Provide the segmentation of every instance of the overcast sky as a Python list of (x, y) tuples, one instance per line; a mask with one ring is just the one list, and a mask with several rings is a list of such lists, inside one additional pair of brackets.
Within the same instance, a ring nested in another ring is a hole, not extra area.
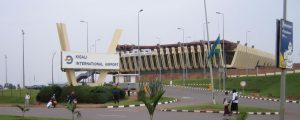
[[(22, 37), (21, 30), (24, 29), (25, 33), (25, 69), (26, 85), (41, 84), (46, 84), (51, 82), (51, 64), (52, 54), (56, 51), (54, 66), (54, 82), (67, 82), (65, 74), (60, 71), (60, 58), (58, 54), (60, 51), (60, 46), (56, 27), (56, 23), (61, 22), (66, 23), (71, 50), (76, 51), (86, 51), (86, 24), (79, 22), (81, 19), (89, 22), (89, 46), (92, 46), (97, 39), (102, 39), (97, 44), (97, 51), (102, 53), (106, 51), (115, 29), (120, 28), (124, 30), (119, 44), (137, 44), (137, 14), (140, 9), (144, 10), (140, 15), (140, 35), (141, 45), (154, 45), (158, 43), (160, 38), (161, 44), (170, 43), (176, 43), (182, 40), (182, 33), (175, 28), (180, 27), (185, 29), (186, 42), (203, 39), (203, 24), (205, 21), (203, 0), (1, 0), (0, 7), (0, 69), (0, 84), (5, 83), (5, 62), (4, 55), (8, 55), (8, 82), (22, 85)], [(220, 11), (225, 14), (225, 39), (233, 42), (240, 41), (244, 44), (246, 39), (246, 31), (251, 31), (248, 35), (249, 43), (257, 48), (274, 54), (275, 50), (275, 20), (283, 17), (283, 0), (207, 0), (208, 19), (211, 23), (209, 25), (210, 40), (216, 39), (218, 34), (222, 34), (222, 17), (214, 12)], [(300, 25), (299, 26), (300, 17), (299, 10), (300, 0), (288, 0), (288, 11), (287, 18), (294, 23), (294, 58), (295, 62), (300, 62), (300, 55), (299, 41)], [(34, 81), (34, 74), (37, 79)]]

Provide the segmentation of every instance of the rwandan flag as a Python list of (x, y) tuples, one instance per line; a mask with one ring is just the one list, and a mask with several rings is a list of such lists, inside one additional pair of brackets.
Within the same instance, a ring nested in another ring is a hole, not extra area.
[(220, 42), (220, 34), (217, 39), (214, 43), (210, 51), (208, 58), (211, 59), (212, 58), (214, 54), (219, 54), (220, 52), (220, 47), (221, 49)]

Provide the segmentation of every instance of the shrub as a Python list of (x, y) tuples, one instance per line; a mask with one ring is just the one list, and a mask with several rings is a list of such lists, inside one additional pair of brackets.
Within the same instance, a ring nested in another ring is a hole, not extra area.
[[(37, 96), (37, 101), (44, 102), (48, 102), (54, 93), (56, 94), (56, 99), (60, 102), (67, 102), (68, 95), (73, 91), (75, 92), (75, 96), (78, 102), (81, 103), (105, 103), (109, 101), (112, 101), (113, 99), (112, 90), (113, 92), (113, 86), (99, 86), (95, 87), (85, 86), (68, 86), (61, 88), (57, 87), (51, 88), (53, 87), (47, 87), (43, 88)], [(125, 90), (121, 88), (118, 88), (120, 92), (120, 99), (124, 99), (125, 97)]]
[(105, 103), (111, 100), (112, 100), (113, 95), (112, 94), (112, 87), (103, 86), (101, 87), (96, 87), (94, 88), (90, 91), (91, 99), (93, 99), (95, 103)]
[(236, 120), (246, 120), (248, 116), (249, 115), (245, 112), (242, 112), (239, 114), (238, 115), (236, 118)]
[(120, 87), (116, 88), (119, 89), (120, 93), (120, 99), (124, 99), (126, 94), (126, 91), (122, 88), (118, 88)]
[(53, 95), (54, 93), (55, 95), (55, 97), (58, 98), (61, 96), (62, 88), (61, 88), (58, 86), (47, 86), (49, 87), (45, 87), (41, 89), (36, 98), (37, 101), (42, 102), (48, 102), (51, 98)]
[(139, 92), (138, 90), (138, 100), (141, 101), (146, 95), (145, 91), (144, 90), (140, 90)]

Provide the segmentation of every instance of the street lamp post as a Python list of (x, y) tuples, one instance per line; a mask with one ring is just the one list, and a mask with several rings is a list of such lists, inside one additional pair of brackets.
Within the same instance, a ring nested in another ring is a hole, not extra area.
[(226, 61), (225, 48), (225, 44), (224, 46), (225, 40), (224, 36), (225, 32), (225, 24), (224, 19), (225, 21), (224, 14), (225, 13), (217, 12), (215, 13), (220, 14), (221, 14), (223, 19), (222, 18), (223, 22), (223, 50), (222, 48), (223, 52), (223, 65), (224, 63), (223, 68), (223, 77), (222, 75), (223, 79), (223, 90), (225, 90), (225, 89), (226, 83), (225, 85), (226, 79)]
[[(86, 29), (87, 33), (87, 37), (86, 35), (87, 39), (87, 43), (86, 48), (87, 46), (86, 50), (87, 48), (87, 52), (89, 52), (89, 46), (88, 33), (88, 22), (83, 20), (82, 20), (79, 22), (86, 23), (87, 29), (86, 27), (87, 31)], [(88, 72), (89, 72), (89, 71), (88, 70)], [(88, 78), (87, 77), (87, 79), (88, 79)]]
[(95, 53), (97, 52), (96, 49), (97, 51), (96, 47), (97, 49), (96, 42), (102, 40), (100, 39), (96, 39), (95, 42)]
[(88, 22), (83, 20), (82, 20), (79, 22), (86, 23), (87, 28), (86, 32), (87, 30), (87, 53), (89, 51), (88, 48), (89, 41), (88, 38)]
[(52, 87), (54, 84), (53, 71), (53, 63), (56, 52), (55, 51), (52, 55)]
[[(208, 49), (210, 53), (210, 49), (209, 34), (208, 26), (207, 13), (206, 4), (206, 0), (204, 0), (204, 4), (205, 14), (206, 28), (207, 31)], [(213, 104), (216, 104), (214, 94), (214, 85), (213, 78), (212, 67), (212, 63), (210, 62), (208, 62), (210, 67), (210, 74), (211, 78), (212, 92), (212, 96)]]
[(24, 39), (25, 33), (23, 29), (22, 28), (22, 33), (23, 47), (23, 88), (25, 88), (25, 68), (24, 59), (25, 57), (24, 54), (25, 56), (24, 51)]
[(182, 28), (177, 28), (178, 30), (182, 30), (182, 37), (183, 43), (181, 45), (182, 48), (183, 62), (182, 68), (183, 72), (183, 83), (185, 87), (186, 83), (186, 80), (187, 68), (185, 64), (186, 62), (185, 61), (186, 59), (184, 51), (184, 41), (185, 43), (184, 38), (185, 38), (184, 29)]
[[(204, 54), (203, 54), (204, 68), (204, 72), (203, 70), (204, 74), (204, 78), (206, 78), (206, 74), (205, 76), (206, 72), (206, 65), (205, 54)], [(206, 22), (204, 22), (203, 25), (203, 40), (205, 40), (205, 26)], [(209, 21), (208, 24), (210, 23)], [(202, 52), (204, 53), (204, 51)]]
[(92, 44), (90, 47), (90, 53), (93, 49), (93, 46), (95, 49), (95, 44)]
[(7, 69), (7, 55), (4, 55), (5, 59), (5, 70), (6, 80), (5, 84), (9, 83), (8, 82)]
[[(161, 81), (162, 80), (161, 73), (162, 66), (161, 65), (161, 57), (158, 58), (160, 58), (159, 61), (159, 67), (160, 65), (159, 73), (159, 80)], [(160, 38), (159, 37), (155, 37), (159, 40), (159, 50), (161, 50), (160, 47), (161, 49), (160, 43), (161, 45), (160, 40)]]
[[(248, 55), (248, 33), (252, 31), (247, 30), (246, 33), (246, 52)], [(246, 69), (246, 73), (248, 78), (248, 73), (249, 69), (248, 71), (249, 67), (247, 64)]]
[[(285, 91), (286, 93), (286, 71), (288, 71), (284, 68), (282, 68), (281, 71), (281, 75), (280, 90), (280, 105), (279, 116), (279, 120), (284, 120), (285, 116), (285, 107), (286, 95)], [(283, 0), (283, 20), (286, 20), (287, 16), (287, 0)]]
[(140, 14), (143, 10), (144, 9), (140, 9), (138, 12), (138, 63), (139, 61), (138, 68), (138, 75), (139, 73), (138, 79), (139, 83), (141, 79), (141, 75), (140, 73), (141, 69), (140, 71), (141, 61), (140, 47), (140, 41), (139, 28), (139, 18)]

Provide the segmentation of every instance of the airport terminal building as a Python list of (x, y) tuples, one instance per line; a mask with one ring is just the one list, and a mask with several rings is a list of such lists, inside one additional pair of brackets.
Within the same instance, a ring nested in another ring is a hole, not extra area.
[[(142, 79), (153, 79), (157, 78), (157, 75), (160, 69), (164, 79), (181, 79), (182, 74), (184, 69), (188, 74), (188, 78), (199, 78), (204, 77), (208, 74), (209, 70), (208, 57), (208, 50), (207, 41), (198, 40), (200, 42), (179, 43), (175, 44), (168, 44), (149, 46), (140, 46), (141, 66), (140, 64), (141, 75)], [(275, 57), (273, 54), (254, 48), (254, 46), (247, 46), (247, 44), (243, 45), (238, 42), (234, 43), (226, 40), (221, 40), (221, 47), (222, 49), (224, 44), (225, 57), (223, 59), (223, 50), (220, 51), (220, 54), (216, 55), (212, 58), (212, 67), (215, 74), (220, 68), (223, 68), (225, 64), (227, 69), (253, 69), (259, 67), (266, 67), (275, 66)], [(128, 45), (118, 45), (117, 50), (120, 55), (120, 73), (125, 74), (136, 74), (138, 70), (138, 57), (139, 55), (138, 50), (138, 46), (134, 45)], [(210, 41), (211, 46), (216, 41)]]

